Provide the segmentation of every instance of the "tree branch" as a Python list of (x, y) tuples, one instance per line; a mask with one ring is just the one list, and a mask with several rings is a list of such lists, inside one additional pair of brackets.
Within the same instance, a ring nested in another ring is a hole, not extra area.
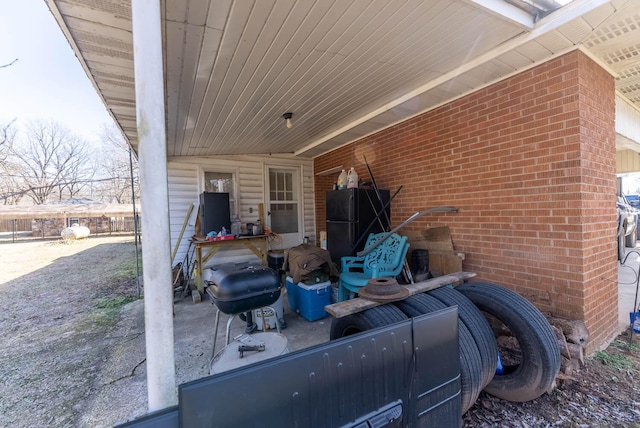
[(0, 68), (3, 68), (8, 67), (12, 65), (19, 60), (18, 59), (17, 57), (16, 59), (15, 59), (9, 63), (7, 64), (1, 65)]

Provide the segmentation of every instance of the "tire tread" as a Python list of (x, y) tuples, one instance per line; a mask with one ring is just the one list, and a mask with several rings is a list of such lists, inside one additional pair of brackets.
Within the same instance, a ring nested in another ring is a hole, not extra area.
[[(468, 329), (463, 323), (459, 322), (458, 327), (461, 388), (461, 406), (463, 414), (475, 403), (482, 389), (483, 378), (481, 373), (482, 363), (480, 352), (477, 347), (472, 335)], [(446, 305), (434, 298), (425, 294), (417, 294), (395, 304), (404, 314), (410, 317), (418, 316), (426, 313), (430, 313), (447, 307)]]
[(485, 389), (489, 394), (510, 401), (520, 402), (533, 400), (550, 389), (560, 368), (561, 358), (555, 335), (549, 323), (542, 313), (530, 302), (512, 290), (495, 284), (479, 282), (475, 283), (466, 283), (456, 288), (467, 297), (481, 310), (494, 316), (507, 326), (519, 342), (522, 352), (522, 361), (516, 370), (511, 373), (503, 375), (496, 375)]

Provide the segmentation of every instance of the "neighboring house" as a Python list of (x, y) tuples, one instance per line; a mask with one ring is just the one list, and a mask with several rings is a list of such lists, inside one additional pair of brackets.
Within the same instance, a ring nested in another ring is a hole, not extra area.
[(0, 220), (30, 219), (31, 231), (33, 237), (59, 237), (61, 232), (64, 228), (69, 227), (74, 223), (88, 227), (92, 234), (108, 233), (121, 231), (126, 219), (133, 220), (133, 205), (129, 204), (76, 203), (58, 203), (45, 205), (27, 206), (11, 206), (5, 205), (0, 207)]
[[(158, 205), (158, 218), (169, 215), (166, 248), (175, 245), (188, 208), (206, 187), (207, 173), (230, 174), (235, 195), (233, 207), (245, 223), (256, 219), (259, 203), (267, 209), (283, 191), (269, 173), (285, 172), (295, 182), (299, 228), (287, 238), (284, 246), (294, 245), (309, 233), (317, 240), (324, 223), (324, 192), (330, 189), (341, 168), (355, 167), (360, 177), (369, 182), (365, 156), (379, 186), (392, 191), (404, 187), (392, 204), (392, 222), (395, 226), (414, 212), (440, 204), (460, 207), (460, 213), (427, 216), (407, 227), (411, 230), (445, 224), (450, 226), (456, 250), (466, 253), (463, 269), (477, 272), (478, 279), (496, 282), (518, 291), (544, 311), (585, 321), (590, 333), (590, 350), (600, 348), (617, 334), (616, 173), (640, 171), (640, 97), (638, 93), (640, 22), (636, 0), (557, 2), (446, 0), (398, 2), (291, 1), (284, 7), (280, 2), (207, 0), (104, 1), (90, 6), (79, 0), (46, 0), (97, 91), (140, 159), (143, 205), (156, 195), (169, 195), (169, 207)], [(161, 332), (171, 330), (171, 301), (167, 299), (155, 313), (164, 325), (147, 335), (172, 344)], [(149, 352), (158, 380), (173, 360)], [(166, 172), (168, 177), (150, 185), (154, 170)], [(237, 261), (245, 255), (235, 250), (220, 257)], [(293, 127), (286, 127), (283, 114), (292, 112)], [(170, 378), (164, 388), (148, 387), (172, 393), (174, 386)], [(180, 244), (181, 255), (187, 250), (186, 240)], [(157, 409), (156, 395), (149, 406)]]

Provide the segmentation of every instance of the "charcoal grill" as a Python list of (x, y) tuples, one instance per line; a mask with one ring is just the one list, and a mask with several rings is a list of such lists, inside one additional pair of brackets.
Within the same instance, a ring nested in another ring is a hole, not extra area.
[[(240, 268), (233, 266), (220, 268), (214, 271), (208, 283), (207, 294), (217, 309), (215, 321), (212, 357), (214, 357), (220, 316), (220, 311), (231, 316), (227, 319), (226, 332), (226, 346), (230, 341), (230, 328), (232, 320), (236, 315), (256, 309), (270, 309), (275, 313), (275, 309), (270, 306), (276, 302), (280, 296), (281, 288), (281, 278), (275, 270), (265, 266), (248, 266)], [(280, 334), (280, 327), (276, 321), (276, 329)], [(266, 324), (263, 320), (263, 332)], [(263, 311), (261, 319), (265, 319)]]

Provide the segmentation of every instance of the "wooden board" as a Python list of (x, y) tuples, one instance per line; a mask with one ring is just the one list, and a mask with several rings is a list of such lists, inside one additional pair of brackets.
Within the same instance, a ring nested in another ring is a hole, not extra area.
[[(413, 284), (403, 285), (409, 290), (409, 294), (412, 295), (428, 291), (447, 285), (456, 283), (476, 276), (476, 274), (471, 272), (457, 272), (451, 274), (419, 282)], [(359, 297), (353, 299), (325, 306), (326, 312), (335, 317), (339, 318), (369, 309), (386, 303), (376, 302)]]

